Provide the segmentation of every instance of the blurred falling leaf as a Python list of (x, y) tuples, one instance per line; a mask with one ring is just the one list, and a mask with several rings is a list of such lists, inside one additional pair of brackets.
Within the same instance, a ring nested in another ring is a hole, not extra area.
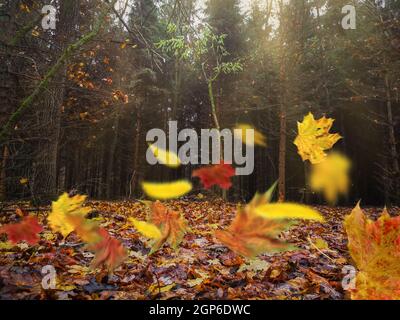
[(68, 216), (72, 215), (76, 215), (84, 217), (89, 213), (90, 209), (82, 206), (86, 198), (85, 196), (77, 195), (73, 197), (69, 197), (67, 193), (62, 194), (58, 200), (52, 203), (52, 210), (48, 217), (48, 221), (50, 226), (54, 232), (59, 232), (65, 237), (69, 235), (76, 227), (68, 220)]
[(116, 239), (110, 236), (108, 232), (104, 229), (102, 227), (99, 231), (99, 233), (102, 238), (102, 240), (93, 245), (89, 245), (89, 249), (95, 252), (95, 256), (91, 264), (91, 268), (94, 269), (98, 267), (103, 265), (107, 268), (108, 272), (112, 272), (116, 268), (127, 258), (127, 251), (120, 242)]
[(350, 161), (343, 155), (336, 153), (330, 153), (325, 160), (320, 163), (313, 165), (310, 178), (310, 185), (312, 189), (317, 192), (323, 192), (326, 200), (332, 204), (336, 202), (339, 194), (347, 194), (349, 186), (349, 179)]
[[(250, 146), (258, 145), (259, 146), (265, 147), (267, 146), (266, 141), (266, 137), (252, 126), (248, 124), (241, 124), (243, 123), (235, 125), (237, 126), (233, 129), (237, 129), (242, 131), (239, 133), (240, 132), (234, 130), (234, 134), (237, 139), (241, 140), (243, 144), (246, 144)], [(247, 139), (246, 130), (250, 130), (254, 130), (254, 136), (253, 136), (249, 139)]]
[(187, 229), (187, 222), (181, 214), (175, 211), (169, 209), (158, 201), (153, 203), (151, 208), (152, 210), (150, 218), (150, 223), (148, 222), (139, 221), (131, 217), (130, 220), (138, 231), (144, 236), (155, 240), (152, 246), (151, 254), (160, 249), (165, 242), (169, 243), (172, 248), (175, 249), (179, 246)]
[(168, 151), (158, 147), (153, 144), (149, 144), (149, 148), (160, 163), (165, 165), (169, 167), (176, 168), (180, 166), (181, 162), (177, 154), (171, 151)]
[(224, 231), (218, 230), (215, 232), (216, 238), (233, 251), (243, 256), (251, 258), (265, 252), (281, 251), (294, 249), (291, 245), (280, 240), (277, 237), (281, 232), (289, 228), (293, 224), (285, 220), (280, 220), (266, 219), (255, 212), (256, 206), (268, 205), (268, 197), (256, 194), (252, 201), (243, 208), (238, 208), (236, 216), (228, 228)]
[(169, 199), (179, 198), (187, 193), (192, 190), (192, 185), (189, 181), (185, 180), (178, 181), (165, 183), (155, 183), (143, 182), (142, 187), (145, 193), (151, 198), (164, 200)]
[(129, 220), (134, 226), (137, 230), (139, 232), (144, 236), (151, 239), (157, 239), (161, 238), (162, 235), (160, 230), (158, 227), (151, 223), (149, 223), (142, 221), (137, 220), (131, 217)]
[(101, 241), (101, 237), (99, 233), (99, 225), (96, 221), (88, 220), (82, 215), (72, 214), (66, 215), (66, 220), (73, 228), (73, 229), (79, 237), (81, 239), (85, 242), (89, 244), (97, 243), (97, 242)]
[(28, 244), (33, 245), (37, 244), (40, 239), (38, 233), (40, 233), (43, 229), (39, 223), (37, 218), (32, 216), (26, 216), (21, 222), (12, 224), (5, 225), (0, 228), (0, 233), (6, 233), (10, 242), (16, 244), (21, 241), (26, 241)]
[(205, 189), (210, 189), (213, 185), (217, 185), (226, 190), (232, 186), (231, 177), (235, 176), (235, 169), (229, 164), (220, 163), (220, 164), (203, 167), (199, 169), (193, 170), (192, 177), (199, 177)]
[(317, 211), (306, 206), (293, 203), (272, 203), (264, 204), (256, 207), (255, 210), (256, 213), (261, 216), (268, 219), (296, 219), (315, 220), (321, 222), (325, 221), (324, 220), (323, 216)]

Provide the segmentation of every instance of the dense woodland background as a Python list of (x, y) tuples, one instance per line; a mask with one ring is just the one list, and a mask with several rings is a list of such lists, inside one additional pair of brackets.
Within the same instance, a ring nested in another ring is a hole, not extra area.
[[(384, 6), (372, 0), (207, 0), (119, 0), (113, 9), (108, 6), (112, 1), (86, 0), (38, 1), (0, 0), (0, 190), (1, 200), (20, 198), (39, 200), (53, 199), (62, 191), (76, 190), (98, 199), (130, 199), (142, 197), (140, 180), (165, 181), (180, 178), (189, 178), (194, 167), (186, 166), (176, 170), (149, 166), (145, 158), (147, 130), (154, 128), (167, 128), (168, 120), (178, 120), (179, 128), (230, 128), (239, 122), (250, 123), (268, 137), (268, 148), (256, 148), (255, 169), (251, 176), (236, 177), (227, 197), (234, 201), (249, 199), (257, 190), (263, 191), (279, 178), (279, 190), (281, 198), (311, 203), (323, 201), (308, 190), (306, 178), (308, 169), (301, 160), (293, 143), (299, 121), (310, 111), (317, 117), (324, 115), (337, 119), (331, 132), (339, 132), (344, 138), (335, 145), (352, 160), (352, 187), (348, 199), (341, 199), (341, 204), (349, 204), (361, 198), (365, 204), (398, 204), (400, 200), (399, 130), (400, 126), (400, 0), (386, 0)], [(41, 27), (41, 7), (50, 3), (58, 8), (58, 19), (56, 31), (44, 31)], [(342, 7), (348, 4), (356, 5), (357, 25), (355, 30), (343, 30), (341, 23), (343, 18)], [(211, 79), (216, 70), (223, 70), (215, 79)], [(214, 113), (211, 101), (215, 102)]]

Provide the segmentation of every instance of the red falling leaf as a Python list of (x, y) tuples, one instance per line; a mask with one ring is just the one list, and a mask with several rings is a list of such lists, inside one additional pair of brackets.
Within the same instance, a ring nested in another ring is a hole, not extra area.
[(101, 236), (102, 240), (93, 245), (89, 248), (95, 252), (95, 256), (90, 266), (94, 269), (102, 265), (106, 266), (107, 270), (111, 272), (116, 268), (124, 261), (127, 256), (127, 253), (121, 242), (114, 238), (110, 236), (108, 232), (103, 228), (99, 228), (99, 235)]
[(38, 234), (43, 230), (42, 226), (38, 223), (38, 219), (36, 217), (28, 216), (18, 223), (5, 225), (0, 228), (0, 233), (6, 233), (10, 241), (15, 244), (21, 241), (26, 241), (28, 244), (33, 245), (37, 244), (40, 238), (39, 238)]
[(223, 189), (229, 189), (232, 185), (231, 179), (235, 174), (235, 169), (229, 164), (222, 163), (216, 165), (204, 167), (193, 171), (192, 177), (199, 177), (204, 187), (204, 188), (208, 189), (214, 185), (218, 185)]

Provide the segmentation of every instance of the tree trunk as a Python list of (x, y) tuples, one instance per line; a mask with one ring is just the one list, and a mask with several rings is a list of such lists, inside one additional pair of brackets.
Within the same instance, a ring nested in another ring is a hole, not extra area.
[(130, 184), (129, 198), (130, 198), (136, 195), (137, 187), (138, 176), (139, 156), (141, 137), (141, 127), (142, 123), (141, 110), (141, 104), (139, 103), (138, 105), (136, 117), (136, 122), (135, 126), (136, 128), (135, 132), (134, 149), (134, 154), (133, 167), (131, 179)]
[(6, 178), (7, 178), (6, 174), (7, 162), (9, 154), (8, 147), (6, 146), (4, 146), (2, 155), (2, 159), (0, 165), (0, 201), (4, 201), (6, 199), (7, 195), (7, 191)]
[(392, 101), (388, 76), (386, 74), (385, 78), (386, 100), (387, 118), (388, 122), (389, 148), (390, 152), (390, 156), (392, 163), (392, 172), (391, 176), (394, 177), (391, 179), (392, 189), (395, 193), (396, 198), (399, 194), (398, 189), (398, 176), (400, 172), (399, 168), (399, 164), (397, 148), (397, 143), (395, 134), (395, 130), (393, 118), (392, 105)]
[(280, 43), (279, 45), (280, 63), (279, 77), (280, 81), (280, 122), (279, 145), (278, 174), (278, 201), (281, 202), (285, 201), (286, 189), (286, 135), (287, 125), (286, 102), (287, 96), (286, 83), (286, 65), (284, 42), (284, 21), (282, 21), (283, 8), (284, 4), (282, 0), (279, 2), (281, 18), (280, 25)]
[(286, 186), (285, 182), (286, 176), (286, 131), (287, 123), (285, 106), (282, 103), (281, 107), (280, 120), (280, 130), (279, 153), (279, 159), (278, 164), (279, 162), (278, 170), (279, 174), (278, 193), (278, 201), (282, 202), (285, 201), (285, 194)]
[[(61, 84), (65, 81), (66, 69), (65, 63), (48, 86), (46, 91), (44, 92), (43, 103), (38, 104), (37, 109), (37, 116), (41, 139), (37, 146), (37, 154), (34, 163), (34, 185), (33, 190), (36, 198), (43, 202), (53, 199), (57, 194), (57, 166), (60, 132), (61, 110), (64, 94), (64, 88)], [(80, 0), (63, 0), (60, 6), (60, 20), (57, 26), (57, 43), (60, 43), (62, 52), (73, 38), (73, 33), (77, 24), (77, 19), (79, 15), (79, 6)], [(55, 61), (60, 57), (54, 57)]]
[(106, 195), (109, 200), (113, 195), (115, 175), (114, 174), (115, 160), (116, 154), (119, 135), (120, 112), (118, 108), (117, 111), (113, 124), (113, 135), (111, 144), (108, 151), (109, 151), (108, 161), (107, 166), (107, 191)]

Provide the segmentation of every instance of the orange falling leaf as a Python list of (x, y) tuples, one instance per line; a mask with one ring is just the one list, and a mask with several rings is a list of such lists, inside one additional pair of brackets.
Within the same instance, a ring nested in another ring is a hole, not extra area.
[(102, 240), (99, 229), (100, 229), (98, 223), (92, 221), (87, 219), (83, 216), (79, 215), (67, 215), (66, 220), (74, 229), (79, 238), (80, 238), (85, 242), (89, 244), (96, 244)]
[[(182, 241), (187, 229), (187, 222), (185, 218), (179, 213), (170, 209), (169, 209), (160, 202), (156, 201), (151, 207), (150, 223), (146, 223), (147, 227), (146, 229), (148, 230), (152, 227), (157, 227), (159, 231), (159, 237), (155, 239), (150, 255), (162, 247), (165, 242), (169, 243), (172, 248), (176, 249)], [(133, 221), (136, 227), (143, 235), (148, 237), (149, 233), (142, 228), (138, 228), (137, 221)], [(156, 234), (153, 231), (152, 234)]]
[(254, 213), (252, 206), (247, 206), (244, 208), (239, 208), (236, 216), (229, 227), (225, 231), (219, 230), (215, 232), (216, 238), (233, 251), (243, 256), (251, 258), (256, 256), (264, 252), (290, 250), (292, 246), (284, 242), (280, 241), (277, 237), (280, 233), (288, 228), (291, 224), (283, 220), (272, 220), (263, 218)]
[(250, 202), (244, 207), (239, 207), (236, 216), (229, 227), (225, 230), (217, 230), (215, 234), (218, 240), (237, 253), (246, 257), (252, 258), (264, 252), (284, 251), (295, 249), (292, 245), (278, 239), (278, 235), (293, 225), (292, 219), (296, 219), (323, 220), (319, 213), (307, 207), (301, 205), (282, 203), (270, 204), (277, 183), (274, 183), (270, 189), (263, 194), (256, 194)]
[(368, 219), (358, 204), (345, 219), (344, 225), (348, 238), (348, 247), (351, 255), (359, 271), (356, 276), (355, 287), (351, 292), (351, 298), (358, 300), (400, 300), (400, 217), (390, 217), (386, 209), (384, 209), (379, 219), (375, 221)]
[(10, 241), (15, 244), (21, 241), (26, 241), (28, 244), (33, 245), (37, 244), (40, 239), (38, 233), (40, 233), (43, 229), (39, 223), (37, 217), (27, 216), (21, 222), (12, 224), (5, 225), (0, 228), (0, 233), (6, 233)]
[(154, 252), (160, 248), (167, 241), (173, 249), (176, 249), (182, 241), (187, 229), (187, 221), (180, 213), (167, 208), (161, 202), (157, 201), (152, 205), (152, 212), (150, 218), (151, 222), (157, 226), (161, 230), (162, 236), (152, 247), (152, 252)]

